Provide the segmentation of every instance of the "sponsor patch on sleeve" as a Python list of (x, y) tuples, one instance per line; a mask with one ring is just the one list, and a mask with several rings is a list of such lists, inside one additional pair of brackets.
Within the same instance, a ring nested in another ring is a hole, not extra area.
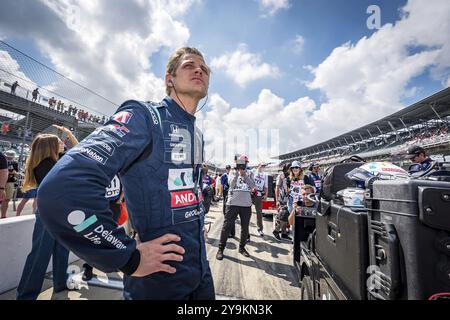
[(129, 111), (121, 111), (112, 116), (112, 119), (123, 124), (128, 124), (130, 120), (133, 115), (133, 113)]

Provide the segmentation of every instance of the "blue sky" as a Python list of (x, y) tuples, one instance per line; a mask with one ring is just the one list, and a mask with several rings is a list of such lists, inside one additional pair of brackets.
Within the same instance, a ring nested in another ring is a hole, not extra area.
[[(250, 127), (255, 129), (278, 130), (281, 142), (278, 152), (286, 152), (315, 143), (381, 118), (450, 85), (450, 42), (449, 37), (450, 5), (449, 1), (391, 0), (384, 1), (362, 0), (249, 0), (245, 1), (193, 0), (178, 2), (173, 0), (123, 1), (118, 0), (93, 2), (69, 0), (47, 1), (6, 0), (0, 15), (0, 38), (38, 60), (118, 103), (128, 98), (159, 100), (164, 94), (164, 69), (168, 56), (178, 47), (188, 45), (200, 48), (213, 70), (208, 103), (199, 118), (210, 146), (225, 143), (218, 138), (227, 131), (242, 132)], [(368, 29), (366, 22), (370, 15), (366, 11), (370, 5), (378, 5), (381, 15), (381, 29)], [(68, 8), (76, 8), (80, 14), (75, 27), (68, 23)], [(92, 108), (104, 114), (111, 114), (113, 109), (94, 104)]]

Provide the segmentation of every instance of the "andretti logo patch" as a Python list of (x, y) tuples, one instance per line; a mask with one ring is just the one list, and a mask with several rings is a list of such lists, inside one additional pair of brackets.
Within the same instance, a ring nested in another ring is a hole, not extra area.
[(171, 192), (171, 206), (172, 208), (176, 208), (194, 205), (195, 204), (197, 204), (197, 199), (195, 195), (192, 190), (186, 190), (188, 191)]
[(119, 122), (124, 124), (128, 124), (130, 120), (133, 115), (133, 113), (126, 111), (122, 111), (118, 113), (114, 115), (113, 115), (112, 119)]

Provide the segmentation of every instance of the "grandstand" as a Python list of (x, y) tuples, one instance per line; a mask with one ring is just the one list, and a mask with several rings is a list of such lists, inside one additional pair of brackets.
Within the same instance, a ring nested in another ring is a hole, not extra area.
[(368, 161), (379, 161), (388, 160), (403, 165), (404, 160), (401, 156), (408, 147), (413, 144), (418, 144), (425, 148), (429, 154), (439, 158), (450, 154), (450, 87), (449, 87), (382, 119), (376, 121), (323, 142), (281, 155), (277, 157), (283, 163), (299, 160), (307, 165), (313, 161), (317, 161), (325, 166), (330, 166), (352, 155), (356, 155)]

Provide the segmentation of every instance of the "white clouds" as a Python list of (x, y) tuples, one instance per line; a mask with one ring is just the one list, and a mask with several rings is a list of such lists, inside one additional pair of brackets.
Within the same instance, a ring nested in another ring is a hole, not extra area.
[[(319, 89), (325, 98), (325, 102), (318, 106), (308, 97), (300, 98), (293, 102), (288, 103), (267, 89), (261, 91), (256, 101), (243, 108), (229, 108), (220, 117), (226, 121), (214, 119), (211, 113), (206, 114), (205, 120), (212, 119), (214, 136), (210, 141), (233, 144), (230, 140), (226, 141), (226, 133), (231, 132), (245, 137), (246, 128), (261, 128), (278, 129), (280, 142), (279, 147), (280, 153), (288, 152), (320, 142), (379, 119), (402, 108), (402, 98), (412, 98), (422, 89), (416, 86), (410, 86), (412, 79), (429, 71), (432, 78), (441, 81), (443, 85), (450, 86), (450, 37), (450, 4), (444, 0), (431, 3), (413, 0), (403, 8), (404, 14), (396, 24), (388, 24), (368, 37), (364, 37), (355, 43), (348, 42), (334, 49), (329, 56), (316, 67), (307, 66), (303, 67), (313, 73), (314, 79), (307, 85), (311, 89)], [(234, 142), (239, 152), (249, 152), (242, 138)], [(230, 162), (231, 152), (224, 157), (215, 157), (220, 162)], [(217, 149), (211, 142), (206, 152)], [(204, 135), (208, 136), (211, 128), (206, 128)], [(227, 63), (232, 59), (224, 59)]]
[(227, 53), (219, 57), (215, 58), (211, 61), (211, 67), (218, 69), (223, 69), (227, 75), (242, 87), (245, 87), (249, 82), (265, 78), (275, 78), (279, 76), (280, 72), (278, 68), (267, 63), (262, 62), (261, 55), (248, 52), (246, 44), (241, 44), (235, 52)]
[[(24, 0), (5, 3), (0, 14), (0, 29), (6, 30), (7, 36), (19, 36), (27, 34), (34, 39), (43, 53), (50, 59), (56, 70), (117, 103), (132, 98), (145, 100), (150, 99), (159, 99), (165, 96), (163, 74), (157, 75), (151, 72), (151, 56), (162, 49), (172, 50), (186, 44), (190, 36), (187, 26), (175, 18), (183, 15), (197, 0), (184, 1), (160, 0), (107, 1), (41, 0), (41, 2), (31, 2)], [(88, 106), (109, 115), (114, 111), (95, 104)]]
[(27, 91), (33, 90), (36, 86), (34, 82), (30, 79), (20, 70), (20, 66), (14, 58), (6, 51), (0, 50), (0, 65), (3, 70), (0, 70), (0, 75), (2, 90), (9, 90), (4, 86), (3, 82), (10, 84), (17, 80), (19, 85), (19, 86), (16, 90), (16, 95), (26, 97)]
[(216, 163), (224, 165), (231, 162), (234, 153), (245, 153), (249, 155), (252, 166), (261, 161), (273, 161), (269, 158), (277, 155), (281, 152), (286, 152), (297, 147), (299, 142), (306, 138), (310, 129), (308, 124), (305, 120), (316, 107), (314, 101), (307, 97), (300, 98), (295, 101), (287, 103), (280, 97), (273, 93), (268, 89), (262, 89), (256, 101), (242, 108), (231, 108), (228, 102), (218, 94), (213, 94), (209, 104), (212, 109), (201, 116), (206, 144), (206, 159), (213, 158)]
[(263, 10), (266, 11), (269, 16), (273, 16), (275, 13), (281, 9), (287, 9), (291, 6), (289, 0), (259, 0), (259, 3)]
[(369, 123), (398, 110), (402, 107), (401, 99), (413, 95), (417, 89), (407, 87), (413, 78), (422, 74), (431, 68), (432, 75), (445, 83), (447, 77), (442, 77), (450, 68), (450, 40), (447, 36), (450, 30), (450, 5), (447, 0), (437, 1), (432, 4), (414, 0), (409, 2), (403, 9), (404, 13), (403, 18), (394, 25), (389, 24), (385, 25), (370, 37), (360, 39), (356, 44), (346, 43), (334, 49), (330, 55), (320, 64), (315, 68), (310, 69), (315, 78), (307, 85), (311, 89), (319, 89), (325, 94), (327, 101), (314, 113), (309, 120), (315, 124), (311, 131), (315, 134), (312, 142), (318, 142), (333, 136)]

